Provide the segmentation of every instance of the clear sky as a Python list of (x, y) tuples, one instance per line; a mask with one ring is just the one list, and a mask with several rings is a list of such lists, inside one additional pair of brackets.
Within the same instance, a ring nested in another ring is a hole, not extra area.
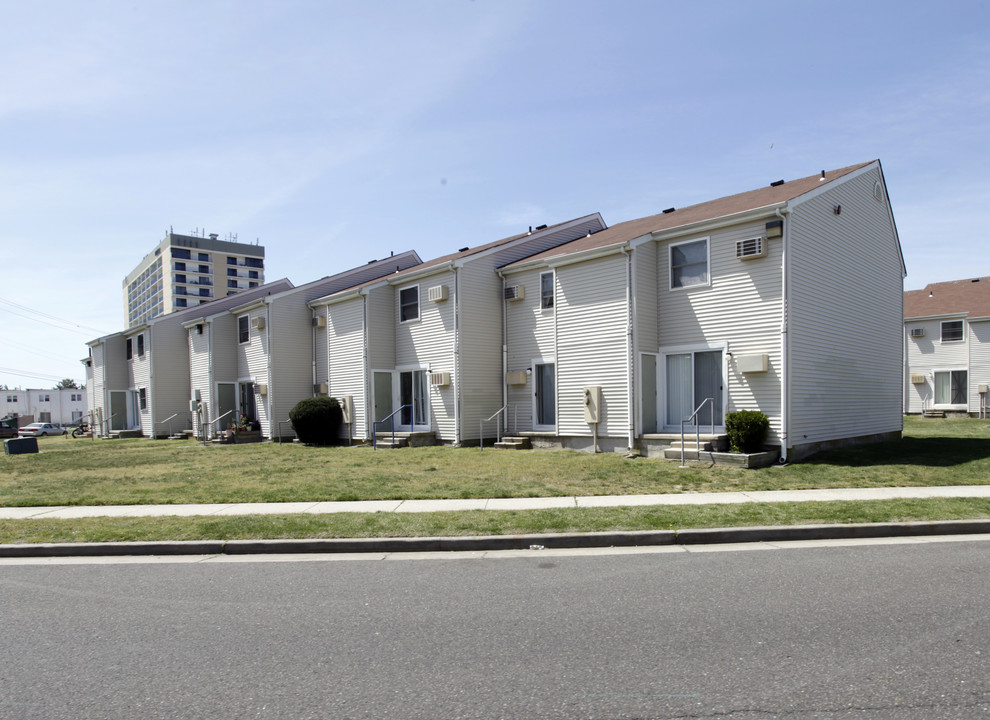
[(477, 0), (126, 0), (0, 0), (0, 385), (49, 388), (60, 378), (83, 380), (84, 341), (125, 328), (121, 280), (172, 228), (182, 234), (198, 229), (266, 246), (266, 280), (287, 277), (297, 285), (409, 248), (428, 258), (598, 211), (611, 224), (879, 157), (883, 165), (908, 270), (905, 287), (990, 274), (986, 244), (990, 215), (990, 5), (982, 2), (853, 1)]

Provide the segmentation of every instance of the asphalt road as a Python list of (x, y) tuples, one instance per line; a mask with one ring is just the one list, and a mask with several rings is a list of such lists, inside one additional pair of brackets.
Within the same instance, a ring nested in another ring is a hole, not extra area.
[(528, 557), (510, 557), (284, 562), (157, 563), (1, 566), (0, 571), (0, 718), (213, 718), (554, 718), (634, 719), (661, 718), (888, 718), (899, 720), (990, 717), (990, 542), (958, 542), (722, 552), (663, 552), (629, 555), (557, 555), (535, 551)]

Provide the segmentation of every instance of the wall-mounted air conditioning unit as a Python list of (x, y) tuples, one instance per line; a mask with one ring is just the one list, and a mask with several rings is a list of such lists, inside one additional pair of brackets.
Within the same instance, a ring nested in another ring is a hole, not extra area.
[(912, 384), (919, 385), (926, 383), (926, 378), (925, 374), (921, 373), (912, 373), (910, 378)]
[(524, 286), (515, 285), (517, 286), (507, 286), (504, 290), (504, 299), (510, 301), (518, 301), (525, 298), (525, 293)]
[(257, 384), (257, 388), (259, 395), (263, 396), (267, 396), (268, 392), (268, 384)]
[(259, 330), (263, 330), (265, 327), (265, 318), (260, 316), (251, 319), (251, 325), (252, 329)]
[(506, 373), (506, 384), (512, 386), (521, 386), (526, 385), (527, 379), (527, 375), (526, 371), (510, 371)]
[(328, 383), (318, 383), (314, 385), (313, 392), (317, 395), (328, 395)]
[(437, 286), (431, 287), (428, 290), (428, 297), (431, 302), (441, 302), (448, 299), (448, 289), (446, 285), (441, 285)]
[(910, 333), (910, 338), (921, 338), (925, 336), (925, 328), (921, 327), (917, 327), (915, 328), (911, 328)]
[(766, 256), (766, 244), (764, 236), (757, 237), (736, 241), (736, 258), (743, 260), (747, 260), (759, 258)]
[(321, 315), (319, 316), (314, 316), (312, 319), (312, 327), (319, 329), (324, 328), (326, 324), (326, 318)]
[(449, 386), (450, 382), (450, 373), (446, 371), (441, 372), (433, 372), (429, 373), (429, 381), (432, 386), (442, 387)]

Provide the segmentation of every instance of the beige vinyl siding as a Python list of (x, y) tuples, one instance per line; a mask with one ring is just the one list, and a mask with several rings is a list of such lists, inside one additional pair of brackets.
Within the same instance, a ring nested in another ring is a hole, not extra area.
[[(970, 389), (969, 402), (969, 409), (971, 413), (978, 413), (980, 409), (980, 396), (978, 390), (979, 384), (990, 385), (990, 321), (968, 323), (969, 331), (969, 345), (970, 349), (969, 372), (968, 380)], [(985, 400), (990, 404), (990, 396)]]
[[(877, 169), (828, 186), (823, 193), (795, 206), (789, 218), (789, 322), (790, 446), (902, 430), (903, 325), (903, 287), (901, 262), (886, 197), (880, 202), (874, 199), (874, 183), (881, 178)], [(834, 214), (833, 206), (841, 204), (841, 214)]]
[(291, 291), (273, 299), (270, 304), (271, 364), (267, 401), (272, 422), (268, 436), (275, 437), (281, 432), (288, 436), (293, 436), (290, 423), (278, 423), (288, 419), (290, 410), (300, 401), (313, 396), (313, 330), (310, 310), (304, 293)]
[[(367, 410), (364, 364), (364, 303), (360, 297), (349, 301), (329, 306), (328, 334), (330, 339), (329, 358), (329, 394), (339, 400), (347, 395), (353, 397), (354, 411), (351, 432), (354, 439), (366, 439), (370, 437), (367, 431)], [(342, 429), (342, 435), (346, 437), (348, 429), (345, 425)]]
[[(723, 371), (727, 382), (724, 411), (759, 410), (769, 416), (771, 427), (768, 443), (780, 443), (781, 415), (781, 372), (780, 335), (782, 286), (780, 269), (782, 260), (781, 240), (768, 240), (766, 257), (748, 260), (736, 259), (736, 242), (764, 234), (766, 219), (721, 229), (704, 235), (679, 238), (673, 242), (709, 237), (710, 285), (670, 290), (670, 242), (665, 241), (658, 244), (657, 258), (659, 299), (659, 347), (652, 351), (676, 347), (724, 347), (735, 356), (768, 354), (769, 370), (765, 373), (741, 373), (723, 351)], [(665, 392), (665, 361), (661, 356), (658, 360), (659, 423), (664, 424)], [(639, 352), (649, 352), (652, 348), (640, 341)], [(680, 426), (667, 420), (667, 428)]]
[[(397, 301), (395, 288), (391, 286), (384, 286), (371, 289), (367, 297), (368, 331), (368, 358), (369, 370), (390, 370), (395, 368), (396, 360), (396, 327), (398, 322), (395, 307)], [(337, 306), (331, 306), (331, 311)]]
[[(452, 383), (446, 387), (428, 386), (431, 428), (438, 432), (440, 439), (448, 442), (456, 440), (454, 404), (455, 400), (453, 347), (454, 343), (454, 303), (450, 300), (439, 303), (428, 301), (428, 288), (446, 284), (452, 290), (454, 278), (453, 272), (447, 271), (421, 278), (417, 282), (395, 285), (394, 319), (395, 327), (395, 366), (397, 370), (416, 368), (427, 368), (432, 372), (451, 372)], [(401, 290), (412, 285), (419, 285), (419, 318), (405, 323), (399, 322), (399, 299)]]
[[(201, 416), (204, 420), (210, 417), (209, 413), (212, 407), (212, 396), (209, 379), (210, 356), (209, 352), (211, 327), (212, 323), (203, 322), (201, 326), (203, 333), (198, 333), (195, 326), (188, 329), (188, 340), (190, 387), (190, 400), (195, 396), (195, 392), (199, 390), (202, 412)], [(191, 414), (192, 428), (198, 436), (202, 431), (197, 414)]]
[(329, 323), (327, 322), (328, 314), (328, 309), (325, 305), (316, 308), (313, 312), (313, 317), (322, 317), (324, 321), (324, 328), (313, 328), (313, 339), (315, 354), (315, 365), (316, 371), (315, 384), (328, 383), (329, 363), (328, 347), (329, 343), (329, 336), (328, 331)]
[(633, 249), (633, 297), (635, 316), (636, 352), (657, 352), (659, 345), (659, 306), (660, 288), (658, 271), (658, 245), (654, 242), (647, 242)]
[(89, 411), (106, 417), (106, 409), (105, 405), (108, 401), (105, 394), (107, 389), (106, 380), (106, 344), (102, 342), (91, 347), (91, 362), (92, 384), (87, 387)]
[(210, 325), (212, 353), (212, 366), (214, 387), (210, 389), (215, 403), (216, 382), (234, 383), (237, 381), (241, 350), (238, 344), (237, 323), (237, 315), (230, 314), (215, 317)]
[(152, 373), (148, 402), (154, 426), (148, 432), (156, 432), (160, 436), (167, 436), (170, 426), (166, 420), (170, 419), (172, 432), (191, 428), (191, 422), (188, 404), (190, 393), (190, 372), (187, 333), (179, 320), (167, 317), (152, 323), (150, 330), (152, 341), (146, 352), (150, 359), (150, 369)]
[[(490, 262), (471, 262), (459, 271), (458, 279), (459, 333), (459, 375), (456, 379), (461, 398), (461, 440), (475, 440), (479, 438), (480, 421), (488, 418), (502, 407), (504, 379), (502, 375), (502, 282)], [(496, 425), (494, 421), (485, 424), (485, 434), (495, 435)]]
[(556, 284), (557, 346), (556, 357), (558, 434), (563, 436), (592, 435), (593, 429), (584, 419), (584, 387), (600, 385), (602, 396), (602, 416), (598, 428), (598, 437), (627, 437), (629, 428), (627, 330), (628, 326), (627, 281), (627, 256), (618, 254), (595, 260), (556, 268), (555, 274)]
[[(555, 309), (542, 309), (540, 301), (540, 275), (548, 268), (537, 268), (506, 275), (505, 286), (519, 286), (524, 288), (525, 298), (514, 301), (505, 301), (507, 348), (507, 372), (531, 370), (534, 359), (553, 359), (556, 352), (556, 314), (560, 292), (555, 288)], [(534, 378), (528, 374), (525, 385), (507, 385), (507, 426), (510, 433), (533, 430)]]
[[(269, 331), (271, 324), (268, 314), (268, 305), (263, 305), (249, 311), (249, 342), (243, 345), (239, 345), (237, 381), (245, 381), (248, 377), (255, 385), (255, 402), (258, 414), (258, 420), (261, 425), (263, 433), (270, 437), (268, 430), (270, 426), (269, 410), (266, 398), (258, 394), (258, 384), (269, 384), (268, 371)], [(258, 317), (265, 319), (265, 327), (261, 329), (256, 329), (250, 325)], [(236, 331), (236, 316), (235, 318), (235, 333)]]

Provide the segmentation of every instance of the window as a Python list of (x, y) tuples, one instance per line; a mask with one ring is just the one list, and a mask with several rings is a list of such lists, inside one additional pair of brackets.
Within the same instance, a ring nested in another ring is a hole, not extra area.
[(139, 405), (141, 410), (147, 410), (147, 403), (146, 388), (139, 388)]
[(175, 289), (175, 294), (178, 295), (187, 295), (188, 293), (187, 288), (183, 286), (177, 286)]
[(249, 343), (250, 335), (249, 315), (244, 315), (239, 317), (238, 318), (238, 340), (240, 344)]
[(555, 411), (556, 394), (555, 389), (555, 363), (534, 363), (535, 388), (534, 397), (534, 412), (535, 418), (534, 427), (546, 429), (554, 427), (556, 422)]
[(552, 309), (554, 306), (554, 272), (545, 272), (540, 274), (541, 302), (541, 309)]
[(39, 402), (49, 402), (50, 400), (50, 396), (46, 394), (39, 394), (38, 399)]
[(249, 288), (253, 288), (258, 287), (258, 282), (249, 282)]
[(210, 273), (210, 269), (208, 265), (202, 265), (202, 264), (198, 266), (198, 272), (202, 274), (208, 274)]
[[(695, 410), (700, 409), (695, 421), (697, 426), (712, 425), (720, 426), (724, 424), (723, 409), (724, 382), (722, 373), (723, 361), (722, 350), (700, 349), (696, 351), (688, 351), (665, 354), (664, 362), (666, 407), (665, 412), (665, 425), (677, 428), (681, 421), (691, 418)], [(705, 402), (709, 397), (712, 402)]]
[(129, 360), (131, 359), (133, 354), (132, 351), (132, 339), (127, 337), (125, 344), (125, 358)]
[(175, 301), (175, 307), (179, 307), (182, 308), (187, 307), (187, 300), (184, 298), (176, 298)]
[(259, 275), (258, 271), (254, 270), (250, 270), (249, 272), (248, 270), (248, 277), (251, 279), (258, 279)]
[(187, 282), (186, 275), (184, 274), (176, 274), (175, 277), (175, 282), (178, 283), (185, 283)]
[(230, 277), (237, 277), (237, 270), (233, 268), (228, 268), (227, 271), (227, 276)]
[(248, 267), (263, 268), (263, 260), (258, 258), (245, 258), (244, 265)]
[(174, 265), (174, 270), (179, 271), (186, 271), (186, 263), (182, 262), (175, 262)]
[(191, 259), (191, 254), (189, 250), (185, 249), (175, 248), (171, 248), (171, 257), (179, 259)]
[(227, 287), (232, 288), (237, 288), (237, 280), (232, 279), (228, 279), (227, 283)]
[(670, 245), (670, 285), (671, 289), (709, 284), (709, 264), (708, 238)]
[(230, 265), (237, 265), (237, 257), (227, 256), (227, 264)]
[(967, 406), (967, 394), (968, 372), (963, 370), (934, 371), (935, 383), (935, 405), (954, 405)]
[(140, 333), (137, 337), (137, 353), (139, 357), (144, 355), (145, 350), (144, 335)]
[(941, 342), (947, 342), (961, 341), (964, 339), (963, 330), (963, 320), (956, 320), (954, 321), (943, 321), (941, 324)]
[(198, 258), (197, 258), (199, 262), (208, 262), (209, 260), (209, 255), (206, 253), (198, 253)]
[(405, 322), (417, 319), (419, 318), (419, 297), (418, 293), (419, 285), (401, 289), (399, 295), (400, 322)]
[(207, 288), (200, 288), (199, 292), (199, 296), (202, 297), (210, 297), (210, 295), (211, 291)]

